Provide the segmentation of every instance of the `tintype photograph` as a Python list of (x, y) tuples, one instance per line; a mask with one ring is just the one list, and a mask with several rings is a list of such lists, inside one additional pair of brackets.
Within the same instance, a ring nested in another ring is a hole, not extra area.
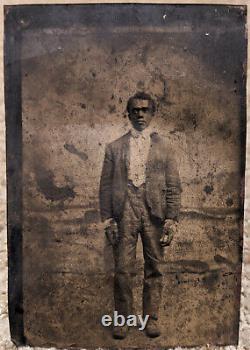
[(234, 345), (238, 343), (242, 257), (246, 123), (246, 6), (217, 5), (108, 4), (32, 5), (5, 6), (5, 45), (4, 50), (8, 201), (8, 287), (10, 327), (12, 340), (19, 345), (66, 348), (77, 347), (138, 348), (214, 345)]

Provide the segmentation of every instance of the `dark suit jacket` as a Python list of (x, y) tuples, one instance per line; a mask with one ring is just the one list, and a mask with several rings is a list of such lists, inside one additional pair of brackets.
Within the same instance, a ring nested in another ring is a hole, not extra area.
[[(180, 204), (180, 197), (181, 189), (179, 175), (173, 151), (169, 146), (164, 138), (159, 136), (158, 133), (151, 133), (151, 145), (146, 166), (146, 200), (152, 216), (165, 220), (167, 218), (178, 219)], [(107, 145), (105, 154), (100, 183), (100, 209), (102, 221), (110, 217), (120, 220), (122, 216), (127, 192), (129, 159), (129, 140), (132, 134), (129, 132), (113, 142)]]

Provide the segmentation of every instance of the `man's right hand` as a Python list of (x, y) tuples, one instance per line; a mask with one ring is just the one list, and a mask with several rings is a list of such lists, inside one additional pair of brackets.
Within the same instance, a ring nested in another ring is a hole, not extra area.
[(110, 219), (105, 220), (104, 225), (104, 230), (107, 238), (111, 245), (114, 247), (118, 240), (118, 227), (116, 221), (112, 218), (108, 218)]

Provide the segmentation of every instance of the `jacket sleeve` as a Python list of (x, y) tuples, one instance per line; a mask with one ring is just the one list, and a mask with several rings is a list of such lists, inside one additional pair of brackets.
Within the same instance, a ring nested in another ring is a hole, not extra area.
[(109, 144), (106, 148), (105, 153), (100, 182), (99, 195), (100, 213), (102, 221), (104, 221), (109, 218), (113, 217), (112, 202), (112, 194), (113, 172), (113, 165), (112, 150), (110, 145)]
[(175, 155), (172, 150), (168, 153), (168, 154), (166, 170), (166, 219), (171, 219), (178, 220), (179, 216), (181, 201), (181, 185), (180, 181), (179, 172), (176, 160)]

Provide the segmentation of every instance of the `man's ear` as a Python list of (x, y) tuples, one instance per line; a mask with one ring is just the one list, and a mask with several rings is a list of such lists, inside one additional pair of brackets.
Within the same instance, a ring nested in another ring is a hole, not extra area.
[(126, 118), (130, 119), (130, 114), (127, 108), (126, 108), (123, 113), (123, 117)]

